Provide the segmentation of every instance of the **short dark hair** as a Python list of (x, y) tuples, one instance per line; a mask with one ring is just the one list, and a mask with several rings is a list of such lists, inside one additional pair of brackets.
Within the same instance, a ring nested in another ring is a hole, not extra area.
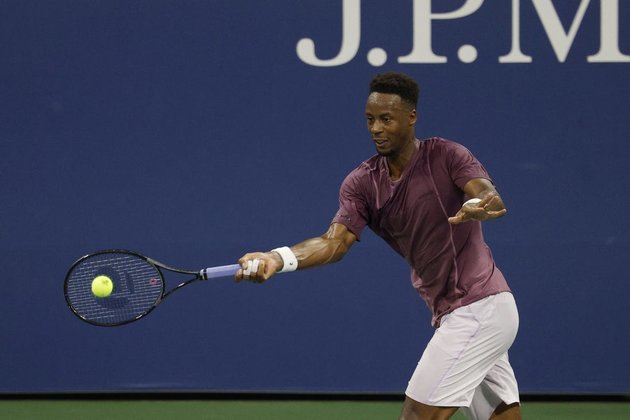
[(374, 92), (390, 94), (395, 94), (401, 97), (401, 99), (413, 107), (416, 107), (418, 102), (420, 88), (417, 82), (412, 78), (406, 74), (395, 72), (386, 72), (388, 73), (379, 74), (374, 77), (370, 83), (369, 90), (370, 94)]

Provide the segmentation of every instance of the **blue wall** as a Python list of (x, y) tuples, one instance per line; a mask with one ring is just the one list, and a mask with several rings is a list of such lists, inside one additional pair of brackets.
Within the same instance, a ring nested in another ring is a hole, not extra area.
[[(66, 308), (61, 287), (67, 268), (79, 256), (98, 249), (121, 247), (137, 250), (169, 264), (193, 269), (233, 262), (245, 252), (288, 244), (323, 233), (337, 208), (337, 188), (349, 170), (374, 153), (362, 113), (369, 79), (378, 72), (397, 70), (412, 74), (423, 85), (417, 136), (442, 136), (464, 143), (486, 164), (509, 208), (508, 217), (485, 224), (486, 236), (518, 299), (522, 328), (510, 354), (523, 393), (630, 393), (628, 279), (630, 191), (627, 172), (630, 147), (630, 4), (614, 0), (434, 1), (433, 18), (426, 13), (431, 1), (279, 0), (271, 2), (219, 0), (195, 1), (17, 1), (0, 2), (0, 307), (0, 392), (163, 390), (330, 391), (401, 393), (431, 333), (429, 312), (410, 286), (406, 264), (371, 233), (340, 264), (276, 277), (266, 285), (236, 284), (227, 279), (185, 288), (145, 319), (120, 328), (97, 328), (81, 322)], [(296, 47), (302, 38), (313, 38), (317, 63), (298, 55)], [(376, 46), (388, 53), (384, 66), (371, 54)], [(431, 52), (447, 62), (431, 63)], [(342, 2), (346, 5), (346, 24), (342, 26)]]

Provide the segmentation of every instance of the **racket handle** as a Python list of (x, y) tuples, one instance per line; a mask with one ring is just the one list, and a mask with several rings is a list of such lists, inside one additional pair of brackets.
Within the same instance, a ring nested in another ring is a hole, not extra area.
[(240, 269), (240, 264), (233, 264), (231, 265), (219, 266), (207, 268), (200, 271), (201, 277), (205, 280), (213, 278), (216, 278), (232, 276)]

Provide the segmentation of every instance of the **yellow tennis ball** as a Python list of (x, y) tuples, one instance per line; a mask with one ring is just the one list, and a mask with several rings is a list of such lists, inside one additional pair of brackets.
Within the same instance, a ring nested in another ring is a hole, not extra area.
[(101, 298), (107, 297), (112, 293), (113, 289), (113, 283), (110, 277), (104, 275), (100, 275), (94, 278), (92, 282), (91, 289), (94, 296)]

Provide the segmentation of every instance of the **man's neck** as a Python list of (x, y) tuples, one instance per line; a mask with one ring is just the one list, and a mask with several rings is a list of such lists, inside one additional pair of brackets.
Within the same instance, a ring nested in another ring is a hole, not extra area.
[(408, 143), (407, 141), (405, 148), (401, 150), (398, 154), (391, 156), (387, 156), (387, 163), (388, 165), (390, 178), (394, 181), (400, 179), (403, 172), (408, 165), (412, 158), (416, 150), (416, 144), (417, 140), (413, 137)]

